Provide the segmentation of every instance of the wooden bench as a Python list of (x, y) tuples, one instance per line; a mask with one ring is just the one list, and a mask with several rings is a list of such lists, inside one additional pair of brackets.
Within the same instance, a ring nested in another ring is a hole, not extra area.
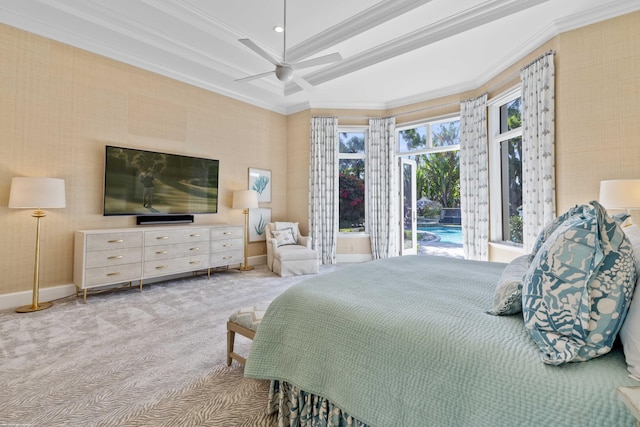
[(236, 360), (244, 365), (247, 359), (234, 351), (235, 335), (237, 333), (251, 340), (255, 338), (255, 333), (270, 303), (262, 303), (249, 307), (239, 309), (232, 313), (227, 323), (227, 366), (231, 365), (232, 360)]

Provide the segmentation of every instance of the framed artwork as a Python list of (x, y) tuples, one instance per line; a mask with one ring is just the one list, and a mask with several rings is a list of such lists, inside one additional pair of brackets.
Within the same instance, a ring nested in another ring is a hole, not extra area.
[(249, 168), (249, 189), (254, 190), (258, 193), (258, 202), (260, 203), (271, 202), (271, 171), (265, 169)]
[(271, 220), (271, 208), (255, 208), (249, 209), (248, 220), (248, 241), (253, 242), (266, 241), (266, 226)]

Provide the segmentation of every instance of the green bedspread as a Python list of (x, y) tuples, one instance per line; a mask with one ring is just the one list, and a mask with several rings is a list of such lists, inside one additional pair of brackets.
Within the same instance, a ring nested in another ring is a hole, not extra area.
[(622, 351), (618, 349), (593, 361), (556, 366), (542, 364), (537, 348), (524, 329), (522, 315), (499, 317), (486, 314), (492, 303), (495, 286), (505, 264), (470, 261), (441, 257), (407, 256), (348, 266), (336, 272), (314, 277), (289, 289), (272, 302), (256, 334), (245, 369), (247, 377), (285, 381), (307, 392), (324, 397), (357, 419), (373, 427), (404, 426), (436, 427), (558, 426), (633, 426), (633, 418), (616, 398), (615, 386), (640, 384), (628, 378)]

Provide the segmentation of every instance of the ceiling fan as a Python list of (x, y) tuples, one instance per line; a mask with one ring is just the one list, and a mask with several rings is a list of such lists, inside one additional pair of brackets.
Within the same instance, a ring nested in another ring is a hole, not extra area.
[(278, 61), (252, 41), (249, 39), (239, 39), (240, 42), (256, 53), (275, 65), (275, 70), (238, 79), (235, 81), (248, 81), (268, 76), (274, 73), (279, 80), (286, 83), (293, 79), (298, 85), (304, 88), (309, 88), (313, 86), (300, 76), (297, 76), (294, 71), (300, 69), (337, 62), (342, 59), (339, 53), (334, 53), (315, 58), (294, 63), (287, 62), (286, 57), (286, 39), (287, 35), (286, 22), (286, 0), (284, 0), (283, 46), (283, 50), (282, 61)]

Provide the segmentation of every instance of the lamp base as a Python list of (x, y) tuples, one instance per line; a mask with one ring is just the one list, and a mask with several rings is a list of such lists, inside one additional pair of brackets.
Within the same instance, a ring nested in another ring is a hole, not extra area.
[(42, 302), (44, 303), (40, 303), (36, 306), (32, 305), (21, 306), (21, 307), (16, 308), (16, 312), (21, 313), (25, 313), (38, 311), (43, 310), (49, 308), (54, 304), (50, 302)]
[(239, 270), (242, 271), (249, 271), (254, 269), (254, 267), (252, 266), (243, 266), (239, 267)]

